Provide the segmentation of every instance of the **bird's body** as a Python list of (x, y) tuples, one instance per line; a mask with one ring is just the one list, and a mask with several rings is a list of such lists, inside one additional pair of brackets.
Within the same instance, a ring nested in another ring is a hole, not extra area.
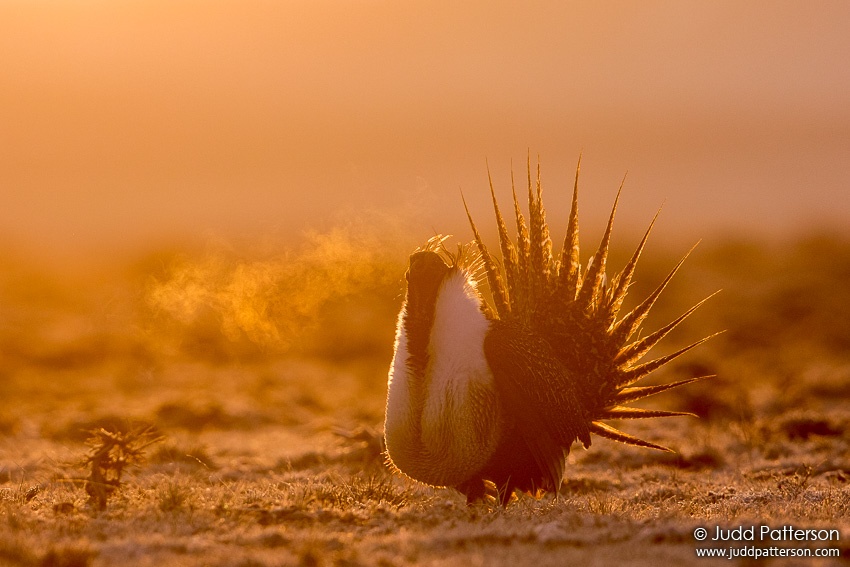
[[(456, 487), (471, 501), (484, 497), (491, 481), (501, 502), (506, 505), (515, 490), (532, 493), (557, 490), (562, 480), (566, 455), (576, 440), (589, 447), (592, 433), (630, 444), (666, 450), (661, 446), (632, 437), (599, 421), (608, 418), (660, 417), (686, 414), (622, 407), (626, 403), (696, 380), (690, 379), (659, 386), (629, 387), (632, 383), (696, 345), (645, 364), (635, 362), (696, 308), (654, 333), (633, 342), (628, 341), (674, 273), (675, 268), (654, 293), (631, 312), (618, 319), (618, 314), (646, 235), (627, 266), (607, 284), (604, 271), (614, 212), (602, 242), (583, 274), (578, 263), (577, 189), (561, 258), (553, 258), (538, 176), (536, 195), (529, 176), (529, 224), (525, 222), (514, 193), (517, 234), (516, 245), (508, 238), (504, 221), (493, 195), (500, 238), (503, 270), (496, 266), (470, 217), (478, 253), (460, 249), (454, 257), (442, 247), (443, 239), (432, 239), (425, 248), (412, 254), (407, 275), (407, 294), (398, 321), (393, 362), (389, 373), (385, 439), (390, 464), (406, 475), (425, 484)], [(484, 270), (495, 307), (485, 301), (476, 273)]]
[(438, 295), (419, 296), (415, 291), (409, 298), (398, 325), (395, 356), (389, 384), (386, 441), (397, 467), (416, 480), (433, 485), (455, 486), (468, 479), (473, 471), (482, 468), (495, 449), (501, 434), (501, 406), (483, 350), (484, 340), (490, 324), (482, 312), (470, 281), (458, 269), (451, 273), (439, 257), (426, 256), (420, 260), (425, 266), (412, 260), (417, 269), (436, 279), (441, 266), (447, 274), (439, 284)]

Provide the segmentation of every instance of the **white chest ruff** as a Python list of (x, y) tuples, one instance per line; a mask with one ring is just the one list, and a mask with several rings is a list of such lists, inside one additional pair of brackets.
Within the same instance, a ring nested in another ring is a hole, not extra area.
[(423, 431), (436, 433), (445, 425), (448, 416), (456, 437), (473, 443), (471, 436), (475, 423), (474, 399), (470, 397), (471, 391), (481, 388), (493, 389), (493, 380), (483, 350), (484, 337), (490, 324), (480, 311), (475, 293), (459, 272), (447, 279), (437, 301), (434, 323), (429, 344), (428, 385), (426, 403), (423, 413)]
[[(388, 454), (394, 465), (412, 478), (434, 485), (451, 485), (460, 483), (481, 469), (495, 450), (500, 434), (501, 412), (491, 373), (483, 351), (484, 336), (489, 328), (489, 322), (480, 311), (480, 299), (465, 273), (458, 271), (447, 277), (438, 295), (428, 346), (429, 362), (423, 377), (412, 376), (406, 362), (408, 355), (403, 309), (399, 319), (393, 364), (390, 370), (385, 428)], [(412, 399), (412, 380), (421, 380), (421, 399)]]

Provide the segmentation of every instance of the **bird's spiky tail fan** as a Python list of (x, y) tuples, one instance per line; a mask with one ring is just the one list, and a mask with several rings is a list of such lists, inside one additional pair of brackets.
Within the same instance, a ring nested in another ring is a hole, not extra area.
[(705, 377), (697, 377), (661, 385), (640, 387), (632, 385), (652, 372), (706, 341), (710, 336), (668, 355), (639, 364), (644, 355), (709, 298), (702, 300), (673, 321), (643, 338), (631, 339), (689, 253), (684, 256), (650, 295), (628, 313), (620, 313), (639, 258), (646, 244), (657, 214), (625, 267), (611, 278), (606, 277), (606, 266), (613, 224), (622, 184), (616, 198), (601, 242), (584, 271), (580, 263), (578, 200), (579, 157), (567, 231), (559, 258), (554, 257), (543, 205), (539, 165), (536, 180), (532, 179), (530, 159), (528, 165), (528, 222), (523, 215), (515, 187), (513, 191), (514, 215), (516, 219), (516, 242), (511, 240), (506, 223), (497, 201), (491, 179), (490, 186), (501, 251), (501, 269), (484, 244), (470, 213), (466, 210), (494, 302), (494, 318), (518, 322), (547, 340), (566, 369), (584, 408), (590, 432), (622, 443), (668, 451), (666, 447), (631, 436), (602, 422), (607, 419), (629, 419), (692, 415), (684, 412), (658, 411), (625, 407), (628, 403), (690, 383)]

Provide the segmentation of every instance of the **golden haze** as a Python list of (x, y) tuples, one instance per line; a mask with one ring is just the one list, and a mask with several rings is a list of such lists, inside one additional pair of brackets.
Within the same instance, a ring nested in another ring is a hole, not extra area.
[(180, 239), (275, 234), (289, 237), (310, 229), (327, 229), (336, 211), (369, 208), (391, 214), (422, 192), (441, 206), (423, 212), (409, 223), (418, 240), (439, 232), (466, 234), (457, 189), (465, 189), (473, 204), (484, 204), (485, 158), (503, 188), (513, 159), (520, 175), (527, 150), (542, 155), (553, 210), (565, 209), (572, 168), (580, 151), (585, 154), (585, 214), (600, 220), (622, 175), (631, 172), (624, 205), (638, 211), (633, 220), (638, 226), (665, 200), (666, 230), (698, 238), (717, 230), (783, 235), (813, 224), (846, 226), (850, 209), (847, 164), (850, 150), (850, 76), (846, 64), (850, 43), (843, 25), (850, 17), (846, 3), (790, 4), (771, 10), (729, 1), (698, 5), (614, 2), (603, 6), (548, 2), (518, 6), (505, 2), (415, 4), (384, 2), (168, 2), (160, 0), (62, 2), (8, 1), (0, 5), (0, 157), (0, 243), (56, 259), (157, 246)]

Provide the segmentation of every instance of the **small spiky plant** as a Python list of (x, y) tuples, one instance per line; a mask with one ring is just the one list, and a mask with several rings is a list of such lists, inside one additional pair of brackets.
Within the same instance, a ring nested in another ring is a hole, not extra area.
[(122, 475), (126, 467), (138, 465), (144, 461), (146, 448), (164, 438), (151, 426), (140, 426), (128, 431), (109, 431), (102, 428), (91, 431), (91, 436), (86, 443), (92, 448), (82, 465), (90, 467), (90, 474), (85, 480), (85, 489), (89, 497), (89, 504), (100, 510), (106, 509), (108, 499), (122, 485)]
[[(656, 386), (633, 386), (637, 381), (710, 338), (700, 340), (676, 352), (642, 364), (640, 359), (706, 300), (700, 302), (673, 321), (643, 338), (632, 338), (688, 254), (684, 256), (653, 293), (628, 313), (620, 314), (637, 262), (654, 223), (654, 219), (625, 268), (609, 279), (605, 272), (619, 190), (601, 243), (585, 269), (579, 259), (578, 190), (579, 160), (570, 216), (562, 252), (554, 256), (543, 204), (538, 165), (536, 184), (528, 167), (528, 223), (513, 189), (516, 241), (512, 241), (490, 182), (501, 251), (500, 265), (487, 249), (467, 207), (476, 253), (462, 247), (454, 256), (443, 247), (444, 238), (435, 238), (411, 256), (407, 275), (407, 294), (398, 321), (394, 358), (389, 375), (385, 435), (389, 464), (410, 477), (427, 484), (456, 487), (471, 501), (485, 497), (492, 482), (499, 500), (506, 505), (516, 489), (527, 492), (557, 491), (563, 476), (566, 456), (575, 440), (589, 448), (593, 434), (626, 444), (668, 451), (665, 447), (615, 429), (603, 420), (693, 415), (687, 413), (631, 408), (625, 404), (701, 379), (696, 377)], [(491, 306), (478, 290), (486, 279), (493, 300)]]

